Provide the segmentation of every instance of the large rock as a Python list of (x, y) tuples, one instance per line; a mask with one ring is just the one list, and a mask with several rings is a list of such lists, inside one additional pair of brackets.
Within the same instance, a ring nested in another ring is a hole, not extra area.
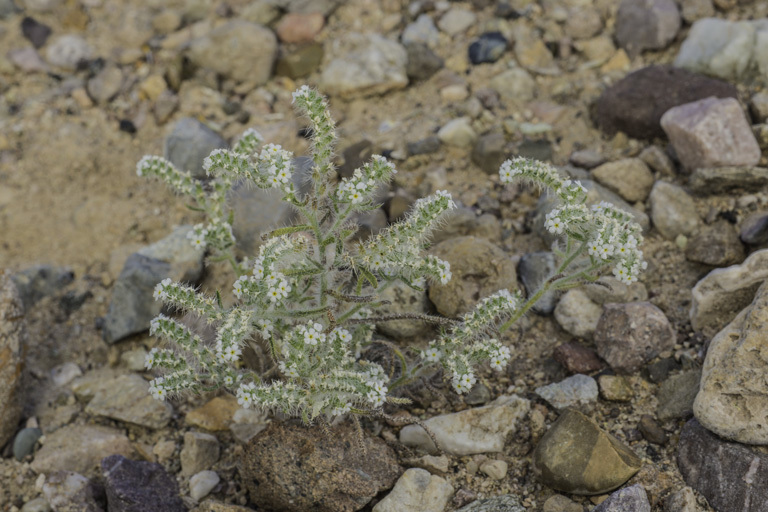
[(761, 152), (750, 126), (738, 101), (733, 98), (708, 98), (672, 108), (661, 117), (661, 125), (673, 144), (677, 155), (684, 167), (690, 170), (704, 167), (749, 166), (756, 165), (760, 160)]
[[(460, 412), (433, 417), (424, 422), (434, 435), (443, 451), (449, 454), (461, 456), (482, 453), (503, 451), (507, 435), (520, 427), (520, 423), (527, 414), (530, 408), (529, 401), (513, 395), (500, 397), (486, 406), (468, 409)], [(407, 425), (400, 431), (400, 443), (432, 452), (437, 451), (431, 438), (420, 425)]]
[(333, 59), (324, 67), (319, 83), (320, 89), (329, 94), (344, 97), (366, 96), (385, 93), (392, 90), (404, 88), (408, 83), (406, 68), (408, 61), (406, 49), (398, 43), (377, 34), (366, 34), (350, 33), (334, 41), (331, 52)]
[(9, 272), (0, 269), (0, 446), (4, 446), (15, 434), (21, 415), (22, 400), (19, 396), (26, 336), (24, 317), (25, 312), (22, 300)]
[(656, 411), (656, 415), (660, 421), (665, 421), (689, 418), (693, 413), (693, 406), (695, 398), (698, 392), (701, 375), (701, 369), (692, 369), (673, 376), (664, 381), (660, 387), (657, 396), (658, 405)]
[(768, 512), (768, 454), (759, 453), (739, 444), (723, 441), (692, 419), (683, 428), (678, 446), (678, 466), (686, 483), (704, 496), (713, 509), (724, 512)]
[(620, 5), (616, 16), (615, 37), (620, 47), (625, 49), (628, 53), (632, 57), (647, 49), (652, 50), (660, 50), (669, 45), (675, 37), (681, 25), (680, 13), (674, 0), (623, 0)]
[(187, 508), (179, 495), (179, 490), (177, 482), (160, 464), (127, 459), (121, 455), (112, 455), (101, 460), (101, 469), (106, 492), (109, 512), (186, 512)]
[(353, 512), (363, 507), (377, 494), (392, 487), (402, 471), (392, 450), (380, 438), (362, 437), (350, 423), (334, 427), (330, 435), (315, 427), (306, 427), (280, 422), (272, 422), (269, 427), (252, 439), (246, 447), (240, 470), (252, 501), (260, 507), (279, 512), (292, 512), (298, 510), (310, 512)]
[(738, 314), (736, 318), (713, 338), (709, 346), (703, 368), (699, 392), (694, 403), (694, 414), (703, 426), (724, 438), (746, 444), (768, 445), (768, 346), (766, 335), (768, 328), (768, 284), (763, 283), (757, 292), (751, 305)]
[(651, 66), (635, 71), (605, 90), (595, 105), (595, 115), (597, 123), (609, 136), (621, 131), (632, 137), (645, 139), (665, 136), (660, 124), (661, 116), (672, 107), (714, 96), (720, 98), (730, 97), (737, 98), (739, 93), (734, 86), (725, 82), (683, 69), (666, 66)]
[(277, 38), (272, 31), (261, 25), (241, 20), (233, 20), (219, 26), (207, 34), (191, 41), (186, 53), (191, 62), (198, 66), (208, 69), (239, 82), (243, 82), (256, 86), (266, 83), (272, 73), (272, 68), (277, 55)]
[(443, 512), (454, 491), (450, 483), (438, 476), (431, 475), (428, 471), (418, 468), (411, 468), (404, 472), (388, 495), (375, 505), (372, 512)]
[(712, 271), (699, 281), (692, 290), (692, 304), (690, 314), (691, 325), (694, 330), (701, 332), (707, 336), (712, 336), (734, 319), (739, 312), (751, 303), (760, 284), (768, 278), (768, 249), (754, 252), (741, 264), (722, 269), (716, 269)]
[(92, 425), (67, 425), (46, 436), (45, 442), (40, 450), (36, 454), (31, 466), (36, 473), (47, 473), (55, 471), (73, 471), (88, 476), (94, 475), (101, 460), (109, 455), (118, 454), (128, 457), (134, 456), (135, 452), (131, 443), (122, 431), (107, 427)]
[(441, 314), (450, 317), (456, 317), (473, 309), (479, 300), (502, 289), (513, 291), (517, 288), (517, 277), (514, 263), (503, 250), (486, 240), (470, 236), (445, 240), (432, 248), (429, 252), (449, 262), (451, 266), (452, 278), (447, 284), (433, 284), (429, 291), (429, 297)]
[(739, 263), (744, 260), (744, 248), (734, 227), (724, 220), (723, 220), (704, 227), (690, 239), (685, 251), (686, 258), (690, 261), (718, 267), (723, 267)]
[(172, 163), (181, 171), (189, 171), (195, 178), (205, 178), (206, 174), (203, 168), (204, 159), (214, 150), (228, 147), (227, 142), (218, 134), (196, 119), (185, 117), (176, 122), (172, 131), (166, 138), (164, 142), (164, 157)]
[(542, 438), (534, 451), (533, 460), (535, 473), (543, 483), (559, 491), (582, 495), (602, 494), (617, 488), (631, 478), (642, 467), (642, 461), (634, 452), (611, 435), (605, 432), (592, 420), (583, 414), (568, 408)]
[(649, 198), (651, 217), (656, 228), (665, 238), (673, 240), (679, 235), (691, 235), (699, 226), (701, 222), (693, 199), (685, 190), (678, 186), (664, 181), (657, 181), (651, 191)]
[(149, 394), (149, 383), (143, 378), (136, 374), (128, 374), (101, 383), (100, 387), (85, 409), (87, 413), (97, 416), (103, 416), (153, 429), (160, 429), (169, 423), (173, 410), (169, 403), (156, 400)]

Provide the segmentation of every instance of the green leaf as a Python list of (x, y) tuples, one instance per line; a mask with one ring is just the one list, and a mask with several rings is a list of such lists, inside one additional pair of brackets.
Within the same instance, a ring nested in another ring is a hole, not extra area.
[(268, 233), (262, 235), (261, 238), (264, 241), (277, 237), (293, 233), (304, 231), (311, 231), (312, 227), (308, 225), (297, 225), (295, 226), (290, 226), (276, 229)]
[(369, 271), (363, 267), (359, 267), (359, 270), (363, 277), (371, 284), (374, 289), (378, 289), (378, 281), (374, 275)]
[(186, 205), (185, 205), (188, 209), (193, 211), (205, 213), (207, 211), (206, 210), (200, 207), (189, 204), (188, 204)]

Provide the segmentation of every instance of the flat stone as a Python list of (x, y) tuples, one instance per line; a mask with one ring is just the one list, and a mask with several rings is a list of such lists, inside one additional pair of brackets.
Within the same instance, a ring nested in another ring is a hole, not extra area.
[(102, 383), (100, 388), (89, 403), (85, 410), (88, 414), (107, 417), (153, 429), (159, 429), (165, 427), (170, 421), (173, 410), (169, 403), (156, 400), (149, 394), (149, 383), (139, 375), (133, 374), (127, 374)]
[(443, 512), (454, 491), (451, 485), (442, 477), (431, 475), (426, 469), (412, 468), (405, 471), (389, 494), (373, 507), (373, 512)]
[(592, 301), (582, 289), (573, 289), (566, 292), (559, 300), (554, 310), (554, 316), (559, 325), (566, 331), (575, 336), (584, 339), (591, 340), (597, 327), (602, 311), (601, 306)]
[(654, 226), (665, 238), (673, 240), (679, 235), (691, 235), (699, 226), (701, 222), (692, 197), (680, 187), (664, 181), (657, 181), (654, 186), (649, 197), (651, 216)]
[(630, 402), (634, 396), (634, 392), (625, 377), (613, 375), (600, 375), (597, 379), (598, 387), (599, 385), (600, 394), (605, 400), (621, 402)]
[(172, 131), (166, 138), (164, 142), (164, 157), (170, 161), (178, 169), (182, 171), (189, 171), (195, 178), (203, 178), (207, 175), (203, 169), (203, 161), (213, 150), (228, 147), (227, 142), (218, 134), (196, 119), (185, 117), (176, 122)]
[(611, 190), (615, 192), (628, 201), (633, 202), (644, 201), (648, 196), (654, 183), (654, 177), (647, 165), (640, 158), (629, 158), (606, 163), (592, 170), (591, 174), (594, 179)]
[(660, 124), (661, 117), (673, 107), (710, 97), (724, 98), (729, 97), (738, 98), (738, 91), (734, 86), (725, 82), (683, 69), (667, 66), (650, 66), (631, 73), (605, 90), (595, 104), (595, 115), (597, 123), (604, 132), (611, 136), (620, 131), (631, 137), (645, 139), (666, 136)]
[(489, 86), (499, 94), (500, 98), (507, 102), (523, 103), (532, 100), (535, 96), (538, 88), (534, 79), (524, 68), (513, 68), (503, 71), (490, 79)]
[(212, 435), (199, 432), (186, 432), (184, 435), (184, 445), (180, 454), (180, 461), (183, 475), (190, 476), (210, 468), (210, 467), (219, 460), (220, 450), (218, 439)]
[(577, 167), (585, 169), (592, 169), (604, 163), (606, 158), (601, 154), (594, 150), (586, 149), (575, 151), (570, 155), (569, 160), (570, 163)]
[(640, 483), (624, 488), (614, 492), (603, 502), (594, 508), (592, 512), (651, 512), (651, 507), (645, 490)]
[(227, 394), (212, 399), (202, 406), (192, 410), (186, 416), (186, 422), (191, 425), (197, 427), (210, 431), (219, 431), (228, 430), (233, 420), (235, 414), (240, 408), (235, 397)]
[(52, 31), (50, 27), (38, 21), (31, 17), (27, 16), (21, 21), (21, 28), (23, 36), (32, 43), (35, 48), (38, 49), (45, 45), (46, 42)]
[(47, 476), (43, 488), (43, 495), (52, 509), (57, 512), (104, 512), (106, 508), (106, 498), (103, 487), (99, 484), (77, 473), (69, 471), (57, 471)]
[(712, 0), (681, 0), (680, 2), (681, 16), (686, 23), (691, 24), (700, 19), (714, 16), (715, 12), (714, 4)]
[(566, 34), (573, 39), (589, 39), (599, 34), (603, 28), (603, 23), (599, 10), (589, 6), (575, 6), (568, 10), (568, 16), (565, 22), (564, 30)]
[(605, 365), (599, 358), (593, 349), (574, 341), (559, 345), (553, 352), (553, 358), (565, 368), (569, 373), (588, 373), (602, 369)]
[(476, 22), (477, 16), (470, 10), (459, 8), (452, 8), (441, 17), (437, 24), (441, 31), (451, 36), (456, 36), (466, 31)]
[(521, 505), (518, 498), (512, 495), (502, 495), (489, 498), (476, 500), (456, 511), (459, 512), (525, 512), (526, 509)]
[[(395, 454), (380, 438), (365, 436), (360, 440), (358, 433), (350, 423), (331, 428), (331, 435), (327, 435), (319, 429), (272, 421), (268, 428), (252, 439), (246, 447), (240, 468), (243, 481), (249, 492), (251, 501), (259, 507), (280, 512), (292, 512), (298, 510), (312, 510), (318, 512), (353, 512), (362, 508), (376, 495), (392, 487), (401, 473)], [(361, 440), (365, 449), (360, 448)]]
[(194, 499), (198, 501), (206, 496), (217, 486), (220, 481), (220, 477), (216, 472), (208, 470), (201, 471), (190, 478), (190, 496)]
[(165, 471), (161, 464), (131, 460), (120, 455), (111, 455), (101, 460), (101, 469), (106, 491), (109, 512), (186, 512), (187, 508), (179, 496), (179, 490), (175, 479)]
[(768, 278), (768, 250), (760, 250), (752, 253), (742, 264), (722, 269), (715, 269), (708, 274), (695, 285), (692, 291), (692, 303), (691, 310), (689, 315), (693, 329), (708, 336), (712, 336), (721, 330), (727, 324), (736, 317), (737, 313), (746, 307), (751, 303), (760, 284)]
[(689, 417), (693, 414), (693, 409), (694, 401), (699, 389), (699, 384), (701, 377), (701, 370), (697, 369), (687, 371), (671, 377), (663, 382), (658, 392), (657, 397), (658, 404), (656, 412), (657, 418), (661, 421), (665, 421), (681, 419), (685, 419)]
[(615, 37), (620, 47), (626, 49), (630, 57), (634, 57), (644, 50), (659, 50), (668, 46), (674, 39), (681, 26), (681, 20), (677, 5), (673, 0), (623, 0), (620, 5), (616, 16)]
[(740, 444), (723, 441), (692, 419), (683, 427), (680, 437), (677, 460), (680, 471), (686, 483), (704, 496), (714, 509), (723, 511), (764, 512), (768, 511), (768, 455), (755, 452)]
[(543, 506), (542, 512), (583, 512), (583, 506), (560, 494), (555, 494), (546, 500)]
[(761, 152), (750, 126), (738, 101), (733, 98), (708, 98), (671, 108), (661, 118), (661, 125), (674, 147), (677, 155), (683, 166), (690, 170), (709, 167), (740, 166), (754, 166), (760, 161)]
[(479, 469), (483, 473), (495, 480), (502, 480), (506, 477), (508, 468), (508, 464), (504, 461), (500, 460), (487, 460), (481, 464)]
[[(433, 417), (424, 422), (436, 437), (441, 449), (446, 453), (458, 456), (492, 452), (503, 452), (506, 438), (509, 433), (517, 430), (530, 408), (529, 401), (513, 395), (500, 397), (484, 407), (473, 408), (455, 413)], [(424, 429), (417, 425), (407, 425), (400, 432), (400, 442), (407, 446), (415, 447), (430, 452), (436, 451), (433, 441)]]
[(605, 275), (600, 277), (595, 283), (586, 284), (582, 289), (590, 299), (597, 304), (602, 305), (611, 302), (631, 302), (646, 301), (648, 298), (648, 293), (644, 284), (640, 282), (634, 283), (628, 286), (622, 283), (612, 276)]
[(664, 501), (664, 512), (705, 512), (705, 509), (698, 504), (695, 493), (691, 487), (687, 486), (669, 495)]
[(742, 166), (738, 167), (698, 168), (693, 171), (689, 178), (688, 184), (692, 191), (702, 195), (725, 194), (741, 191), (746, 192), (757, 192), (765, 189), (768, 184), (768, 169), (761, 167)]
[(289, 13), (282, 17), (275, 27), (275, 31), (278, 38), (281, 42), (288, 43), (308, 43), (313, 41), (323, 28), (325, 24), (325, 17), (320, 13), (317, 12), (313, 13)]
[(662, 175), (670, 177), (674, 176), (676, 171), (675, 164), (665, 150), (656, 145), (652, 145), (645, 148), (637, 157), (647, 164), (650, 169)]
[(123, 73), (119, 67), (112, 65), (108, 65), (98, 73), (87, 81), (86, 86), (86, 90), (91, 98), (95, 103), (103, 105), (108, 103), (118, 95), (122, 88), (124, 80)]
[(533, 455), (534, 473), (544, 484), (556, 490), (573, 494), (590, 495), (605, 493), (617, 488), (631, 478), (642, 467), (642, 461), (634, 452), (611, 435), (603, 431), (593, 420), (573, 409), (567, 409), (544, 435), (537, 445)]
[(33, 461), (30, 466), (37, 473), (47, 473), (55, 471), (73, 471), (88, 476), (94, 475), (99, 463), (103, 458), (113, 454), (118, 454), (130, 457), (136, 455), (133, 446), (122, 431), (107, 427), (92, 425), (67, 425), (47, 435), (42, 448), (38, 450)]
[(11, 277), (10, 272), (0, 269), (0, 446), (4, 446), (15, 434), (21, 417), (23, 400), (20, 394), (26, 339), (25, 308), (18, 290)]
[[(537, 252), (523, 255), (518, 266), (517, 271), (524, 286), (528, 297), (531, 297), (544, 283), (548, 279), (555, 274), (557, 268), (554, 254), (551, 252)], [(557, 303), (557, 296), (555, 292), (551, 291), (542, 296), (532, 309), (539, 314), (548, 314), (552, 313)]]
[(596, 381), (591, 377), (581, 374), (577, 374), (563, 380), (563, 381), (536, 388), (535, 393), (537, 394), (555, 408), (561, 410), (569, 407), (584, 408), (592, 408), (598, 399), (598, 386)]
[(703, 228), (689, 240), (685, 250), (686, 260), (718, 267), (723, 267), (743, 262), (745, 256), (744, 248), (735, 229), (728, 222), (723, 220)]
[(48, 72), (50, 69), (49, 65), (43, 60), (35, 49), (31, 47), (23, 47), (25, 48), (12, 49), (6, 54), (10, 62), (16, 67), (25, 73)]

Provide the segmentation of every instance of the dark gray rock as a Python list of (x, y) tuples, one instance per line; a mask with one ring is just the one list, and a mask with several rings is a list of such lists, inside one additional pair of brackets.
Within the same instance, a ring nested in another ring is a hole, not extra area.
[(624, 48), (632, 58), (646, 49), (653, 50), (662, 49), (669, 45), (675, 37), (681, 25), (680, 14), (674, 0), (623, 0), (620, 5), (616, 16), (615, 37), (620, 47)]
[(525, 508), (520, 503), (518, 498), (512, 495), (503, 495), (490, 498), (477, 500), (456, 511), (459, 512), (525, 512)]
[(436, 152), (440, 149), (441, 145), (439, 138), (435, 135), (413, 142), (409, 142), (407, 146), (409, 154), (414, 156), (424, 154), (431, 154)]
[(46, 25), (39, 22), (32, 17), (26, 16), (21, 23), (21, 28), (23, 36), (31, 42), (35, 48), (39, 48), (45, 45), (48, 38), (52, 32), (51, 28)]
[(3, 19), (11, 15), (16, 13), (20, 10), (15, 4), (13, 0), (0, 0), (0, 19)]
[(697, 168), (690, 175), (688, 184), (692, 191), (702, 195), (727, 194), (739, 191), (744, 192), (757, 192), (765, 189), (768, 184), (768, 169), (760, 167), (741, 166), (737, 167)]
[(502, 55), (506, 52), (508, 45), (507, 39), (499, 32), (489, 32), (482, 35), (478, 39), (471, 43), (468, 50), (469, 58), (472, 64), (477, 64), (494, 62), (500, 59)]
[(143, 461), (134, 461), (119, 455), (112, 455), (101, 460), (101, 468), (106, 492), (109, 512), (186, 512), (187, 509), (180, 497), (178, 486), (174, 478), (166, 472), (162, 465)]
[(707, 430), (694, 419), (686, 423), (682, 430), (678, 447), (678, 466), (686, 483), (703, 495), (715, 510), (723, 511), (756, 512), (768, 512), (768, 454), (756, 452), (743, 445), (722, 440)]
[(743, 262), (745, 255), (744, 248), (735, 229), (726, 221), (720, 221), (708, 226), (704, 227), (695, 235), (689, 241), (685, 251), (686, 258), (690, 261), (718, 267), (728, 266)]
[(505, 159), (506, 155), (504, 150), (506, 142), (504, 135), (496, 132), (492, 132), (485, 135), (480, 136), (474, 146), (471, 156), (472, 161), (487, 174), (498, 174), (499, 168)]
[(763, 211), (761, 212), (757, 212), (749, 216), (742, 224), (740, 232), (740, 238), (743, 243), (750, 245), (762, 245), (768, 243), (768, 212)]
[(490, 401), (491, 397), (491, 393), (488, 387), (481, 383), (476, 383), (464, 399), (465, 403), (469, 405), (484, 405)]
[(36, 443), (43, 433), (41, 429), (37, 428), (24, 428), (17, 433), (14, 439), (12, 449), (14, 457), (19, 461), (22, 461), (26, 456), (31, 454)]
[[(538, 252), (525, 254), (521, 259), (517, 271), (529, 297), (535, 293), (544, 283), (546, 280), (554, 274), (557, 268), (557, 263), (554, 254), (550, 252)], [(550, 314), (555, 308), (557, 300), (557, 295), (553, 291), (549, 291), (531, 308), (536, 312), (542, 314)]]
[(614, 492), (604, 501), (599, 505), (593, 509), (593, 512), (651, 512), (651, 507), (645, 490), (639, 483)]
[(425, 80), (431, 77), (438, 71), (444, 67), (444, 61), (430, 48), (427, 45), (419, 43), (412, 43), (405, 46), (407, 53), (407, 60), (406, 73), (408, 77), (413, 80)]
[(364, 164), (370, 161), (373, 154), (373, 143), (366, 138), (345, 148), (342, 152), (342, 157), (343, 161), (338, 167), (338, 174), (342, 177), (348, 178), (352, 176), (355, 169), (359, 168)]
[(666, 380), (670, 373), (676, 370), (679, 370), (683, 367), (672, 357), (667, 357), (648, 365), (646, 368), (649, 380), (655, 383), (660, 383)]
[(671, 377), (663, 382), (658, 392), (657, 397), (658, 404), (656, 412), (656, 415), (660, 421), (667, 421), (675, 419), (684, 419), (693, 415), (693, 407), (694, 401), (699, 390), (699, 385), (701, 378), (701, 369), (696, 369), (687, 371)]
[(714, 96), (720, 98), (731, 97), (738, 98), (738, 92), (734, 86), (725, 82), (685, 70), (668, 66), (650, 66), (632, 73), (605, 90), (596, 103), (594, 112), (596, 122), (605, 133), (612, 135), (620, 131), (625, 133), (631, 137), (645, 139), (666, 136), (660, 124), (661, 116), (672, 107)]
[(67, 267), (57, 267), (50, 265), (37, 265), (23, 270), (11, 277), (18, 290), (24, 304), (26, 308), (30, 308), (38, 301), (44, 297), (52, 295), (70, 284), (74, 279), (74, 275), (71, 269)]
[(181, 119), (175, 124), (172, 132), (166, 137), (164, 145), (164, 157), (176, 166), (179, 170), (191, 172), (194, 177), (201, 178), (206, 176), (202, 166), (204, 160), (215, 149), (228, 147), (227, 142), (218, 134), (194, 118), (185, 117)]

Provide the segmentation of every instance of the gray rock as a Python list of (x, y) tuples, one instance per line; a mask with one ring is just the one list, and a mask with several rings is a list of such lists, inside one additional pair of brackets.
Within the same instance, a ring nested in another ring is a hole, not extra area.
[(768, 372), (768, 360), (763, 355), (766, 349), (764, 325), (768, 322), (768, 285), (764, 283), (758, 290), (750, 306), (737, 315), (735, 319), (714, 337), (710, 343), (702, 371), (700, 387), (693, 409), (697, 420), (709, 430), (728, 440), (747, 444), (768, 445), (768, 383), (764, 377)]
[(21, 508), (21, 512), (51, 512), (51, 508), (49, 504), (45, 498), (41, 497), (29, 501)]
[(603, 311), (594, 334), (594, 339), (598, 354), (616, 371), (630, 373), (635, 371), (658, 355), (661, 351), (673, 349), (676, 341), (675, 332), (666, 316), (659, 308), (648, 302), (636, 302), (623, 304), (611, 303), (603, 305)]
[(676, 171), (675, 166), (671, 158), (663, 149), (656, 145), (652, 145), (644, 149), (640, 154), (638, 158), (647, 164), (650, 169), (662, 175), (669, 177), (674, 176)]
[(261, 25), (241, 20), (232, 20), (217, 27), (206, 35), (193, 40), (189, 44), (186, 54), (193, 64), (225, 76), (238, 82), (242, 82), (256, 86), (266, 83), (271, 75), (273, 65), (277, 55), (277, 38), (272, 31)]
[[(400, 281), (387, 288), (380, 296), (382, 299), (390, 301), (390, 304), (383, 305), (378, 310), (381, 315), (394, 315), (408, 313), (420, 314), (429, 312), (429, 301), (426, 291), (416, 291)], [(430, 330), (430, 324), (417, 320), (396, 320), (379, 323), (376, 327), (386, 335), (396, 340), (400, 340), (424, 334)]]
[(481, 383), (476, 383), (472, 388), (464, 397), (464, 402), (468, 405), (483, 405), (487, 404), (490, 400), (491, 396), (491, 392), (488, 387)]
[(33, 452), (34, 447), (38, 440), (43, 434), (42, 430), (38, 428), (23, 428), (15, 436), (12, 449), (14, 457), (19, 461), (22, 461), (25, 457)]
[(37, 12), (49, 12), (55, 9), (63, 4), (65, 0), (23, 0), (23, 5), (26, 10)]
[(525, 508), (520, 503), (518, 498), (512, 495), (503, 495), (484, 499), (476, 500), (466, 506), (456, 511), (458, 512), (525, 512)]
[(25, 307), (9, 272), (0, 269), (0, 446), (4, 446), (12, 437), (15, 433), (21, 418), (23, 400), (20, 395), (22, 371), (26, 349)]
[(531, 100), (536, 96), (537, 86), (535, 80), (525, 69), (517, 67), (503, 71), (490, 80), (489, 85), (493, 90), (497, 91), (500, 97), (507, 102), (516, 102), (523, 103)]
[(194, 118), (185, 117), (176, 122), (172, 131), (166, 138), (164, 144), (164, 157), (176, 166), (180, 171), (190, 171), (195, 178), (203, 178), (207, 175), (203, 169), (203, 161), (213, 150), (228, 147), (227, 142), (218, 134)]
[(428, 471), (418, 468), (412, 468), (405, 471), (388, 495), (373, 507), (373, 512), (443, 512), (454, 491), (450, 483), (438, 476), (431, 475)]
[(566, 409), (541, 439), (535, 449), (533, 456), (533, 471), (542, 483), (559, 491), (575, 494), (589, 495), (606, 493), (620, 486), (641, 469), (642, 461), (632, 450), (611, 435), (603, 431), (592, 419), (573, 409)]
[(471, 43), (468, 49), (468, 55), (472, 64), (490, 63), (498, 61), (506, 51), (509, 44), (508, 40), (499, 32), (489, 32), (483, 34), (477, 39)]
[(680, 187), (667, 182), (657, 181), (651, 191), (649, 198), (651, 217), (656, 228), (666, 239), (674, 240), (679, 234), (690, 235), (699, 227), (701, 222), (693, 199)]
[(87, 413), (99, 416), (103, 416), (153, 429), (160, 429), (169, 423), (173, 410), (169, 403), (156, 400), (148, 393), (149, 383), (139, 375), (133, 374), (127, 374), (101, 383), (100, 388), (91, 400), (85, 410)]
[(674, 63), (675, 66), (727, 79), (736, 79), (745, 73), (750, 66), (753, 54), (756, 36), (756, 30), (754, 25), (747, 21), (732, 21), (716, 18), (704, 18), (695, 22), (681, 46)]
[(335, 41), (331, 52), (332, 58), (322, 71), (319, 83), (320, 89), (331, 95), (337, 95), (345, 98), (381, 94), (407, 86), (408, 80), (406, 69), (408, 58), (407, 50), (398, 43), (377, 34), (369, 34), (349, 33)]
[(593, 512), (651, 512), (651, 507), (645, 490), (640, 483), (624, 488), (614, 492), (604, 501), (599, 505), (593, 509)]
[[(521, 423), (530, 409), (529, 401), (512, 394), (511, 396), (502, 396), (485, 406), (433, 417), (424, 422), (436, 437), (442, 451), (452, 455), (460, 456), (473, 454), (503, 451), (507, 435), (521, 427)], [(407, 425), (400, 432), (400, 442), (407, 446), (413, 447), (430, 452), (436, 451), (433, 441), (424, 429), (417, 425)]]
[[(518, 266), (517, 271), (529, 297), (533, 295), (555, 272), (557, 268), (557, 263), (554, 254), (550, 252), (537, 252), (523, 255)], [(531, 308), (536, 312), (542, 314), (548, 314), (552, 313), (557, 302), (557, 297), (555, 292), (549, 291)]]
[(409, 142), (407, 146), (409, 154), (415, 156), (415, 155), (430, 154), (437, 152), (441, 146), (440, 139), (435, 135), (413, 142)]
[(199, 432), (186, 432), (184, 436), (184, 445), (180, 454), (180, 461), (183, 475), (190, 476), (210, 468), (219, 458), (220, 450), (218, 439), (212, 435)]
[(536, 388), (535, 393), (545, 400), (556, 409), (561, 410), (569, 407), (584, 408), (588, 408), (593, 407), (597, 400), (598, 396), (598, 386), (596, 381), (591, 377), (582, 374), (578, 374), (567, 378), (560, 382)]
[(703, 195), (732, 193), (737, 191), (756, 192), (763, 190), (768, 186), (768, 169), (761, 167), (720, 167), (718, 168), (696, 168), (690, 176), (688, 183), (692, 191)]
[(750, 99), (750, 110), (755, 121), (759, 123), (764, 123), (768, 118), (768, 92), (760, 91), (752, 96)]
[(468, 29), (475, 23), (477, 16), (470, 10), (458, 8), (452, 8), (443, 15), (438, 22), (438, 26), (441, 31), (451, 36), (456, 36), (464, 32)]
[(69, 471), (58, 471), (47, 476), (43, 489), (43, 494), (51, 508), (56, 512), (104, 512), (106, 508), (106, 500), (103, 487), (80, 474)]
[(704, 496), (715, 510), (749, 512), (768, 512), (768, 454), (757, 453), (742, 445), (723, 441), (692, 419), (683, 428), (678, 446), (678, 466), (686, 483)]
[(504, 135), (497, 132), (492, 132), (479, 137), (473, 149), (471, 156), (472, 161), (482, 170), (487, 174), (497, 174), (506, 156), (505, 148), (506, 142)]
[(591, 169), (597, 167), (605, 162), (605, 157), (596, 151), (589, 149), (579, 150), (572, 153), (569, 158), (569, 162), (575, 166), (584, 169)]
[(460, 148), (468, 148), (474, 145), (477, 139), (477, 135), (471, 124), (471, 119), (467, 117), (459, 117), (448, 122), (438, 131), (437, 136), (443, 144)]
[(704, 227), (695, 235), (689, 241), (685, 251), (686, 258), (690, 261), (718, 267), (723, 267), (743, 262), (745, 255), (743, 246), (735, 229), (726, 221), (720, 221), (708, 226)]
[(90, 97), (98, 104), (104, 105), (108, 103), (116, 97), (121, 90), (124, 78), (122, 72), (118, 66), (108, 65), (87, 81), (86, 85), (86, 89)]
[(591, 300), (600, 305), (611, 302), (631, 302), (646, 301), (648, 298), (648, 293), (644, 284), (639, 282), (632, 284), (628, 286), (611, 276), (605, 276), (599, 277), (596, 282), (585, 285), (582, 289)]
[(190, 478), (190, 495), (193, 499), (198, 501), (209, 494), (218, 484), (220, 481), (220, 477), (216, 472), (208, 470), (201, 471)]
[(421, 14), (415, 21), (406, 26), (401, 36), (401, 41), (403, 45), (407, 46), (414, 43), (423, 44), (429, 47), (433, 48), (439, 43), (439, 32), (432, 19), (428, 14)]
[(654, 183), (653, 175), (647, 165), (640, 158), (628, 158), (603, 164), (591, 171), (591, 175), (595, 180), (618, 194), (629, 202), (645, 201)]
[(681, 419), (685, 419), (689, 417), (693, 414), (693, 406), (696, 395), (698, 393), (701, 376), (701, 370), (696, 369), (687, 371), (669, 378), (663, 382), (659, 389), (657, 396), (658, 405), (656, 411), (656, 415), (660, 421), (665, 421)]
[(768, 212), (763, 211), (753, 213), (743, 221), (740, 232), (740, 240), (746, 244), (755, 246), (768, 243)]
[(88, 476), (94, 475), (99, 463), (103, 458), (113, 454), (119, 454), (130, 457), (135, 455), (134, 447), (122, 431), (108, 427), (92, 425), (67, 425), (46, 436), (46, 440), (42, 447), (36, 452), (35, 457), (30, 466), (36, 473), (47, 473), (57, 471), (73, 471)]
[(605, 365), (598, 357), (595, 351), (591, 348), (574, 341), (559, 345), (553, 352), (553, 358), (565, 368), (569, 373), (590, 373), (602, 369)]
[(20, 10), (15, 4), (13, 0), (0, 0), (0, 19), (4, 19), (16, 13)]
[(49, 36), (51, 35), (52, 31), (50, 27), (38, 21), (31, 17), (27, 16), (22, 20), (21, 27), (22, 33), (26, 39), (30, 41), (36, 49), (44, 46)]
[(9, 60), (18, 68), (26, 73), (41, 72), (48, 72), (50, 69), (49, 65), (44, 61), (42, 59), (35, 49), (31, 47), (25, 47), (11, 50), (6, 54)]
[[(407, 60), (406, 73), (407, 77), (413, 80), (426, 80), (432, 76), (444, 66), (444, 61), (426, 45), (422, 44), (406, 44)], [(415, 155), (420, 153), (411, 153)]]
[(682, 18), (686, 23), (691, 24), (700, 19), (714, 16), (715, 10), (712, 0), (679, 0)]
[(63, 68), (69, 70), (75, 70), (82, 62), (86, 61), (92, 57), (94, 52), (93, 49), (81, 36), (72, 34), (67, 34), (58, 37), (49, 45), (46, 51), (46, 59), (51, 65)]
[(681, 20), (677, 5), (673, 0), (623, 0), (620, 5), (616, 16), (615, 37), (620, 47), (625, 49), (631, 58), (645, 50), (659, 50), (668, 46), (674, 39), (681, 26)]
[(669, 495), (664, 501), (664, 512), (705, 512), (705, 509), (698, 504), (694, 491), (691, 487), (687, 486)]
[(67, 362), (53, 368), (50, 373), (54, 386), (63, 387), (70, 383), (74, 379), (83, 375), (82, 371), (77, 364), (71, 362)]
[(755, 165), (760, 161), (761, 151), (738, 101), (732, 98), (708, 98), (675, 107), (665, 113), (661, 119), (661, 126), (669, 137), (683, 166), (690, 170), (706, 167), (743, 166)]
[(477, 215), (473, 209), (460, 207), (450, 212), (446, 217), (444, 222), (435, 232), (432, 237), (432, 241), (433, 245), (453, 238), (465, 236), (472, 236), (494, 242), (499, 242), (501, 238), (501, 225), (497, 217), (491, 214), (487, 214)]
[(180, 497), (177, 483), (173, 477), (166, 472), (160, 464), (127, 459), (121, 455), (111, 455), (101, 460), (101, 469), (107, 496), (108, 508), (110, 512), (186, 512), (187, 509)]
[(592, 301), (582, 289), (573, 289), (566, 292), (559, 300), (554, 310), (554, 315), (557, 322), (564, 330), (577, 337), (589, 340), (592, 339), (602, 312), (601, 306)]
[(741, 264), (722, 269), (716, 269), (712, 271), (699, 281), (692, 290), (692, 304), (689, 316), (693, 330), (703, 333), (707, 336), (712, 336), (733, 320), (740, 311), (751, 303), (758, 288), (762, 282), (768, 278), (768, 249), (754, 252)]
[(560, 494), (555, 494), (546, 500), (543, 506), (542, 512), (583, 512), (583, 506)]
[(71, 269), (67, 267), (57, 267), (50, 265), (37, 265), (25, 269), (13, 275), (12, 279), (17, 288), (26, 308), (30, 308), (38, 301), (44, 297), (52, 295), (69, 285), (74, 279), (74, 275)]

